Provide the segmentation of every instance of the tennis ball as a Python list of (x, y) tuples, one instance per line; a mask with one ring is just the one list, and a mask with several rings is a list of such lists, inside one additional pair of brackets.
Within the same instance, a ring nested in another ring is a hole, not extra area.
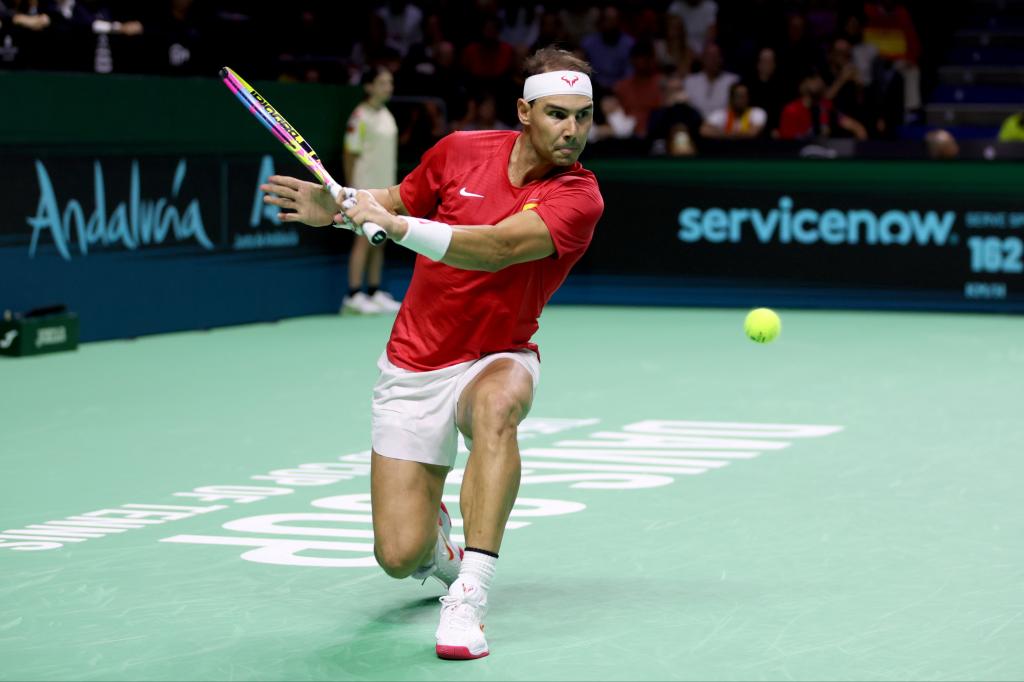
[(772, 342), (781, 332), (781, 320), (775, 312), (767, 308), (759, 308), (751, 311), (746, 316), (744, 324), (744, 331), (751, 340), (760, 343)]

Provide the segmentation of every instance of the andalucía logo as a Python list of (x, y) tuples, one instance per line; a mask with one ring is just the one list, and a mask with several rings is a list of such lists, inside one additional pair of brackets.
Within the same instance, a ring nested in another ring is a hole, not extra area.
[(177, 164), (169, 196), (152, 199), (142, 198), (139, 162), (132, 160), (127, 202), (122, 201), (108, 208), (106, 186), (103, 171), (99, 161), (93, 163), (93, 210), (87, 215), (79, 198), (69, 198), (61, 209), (56, 192), (46, 167), (42, 161), (35, 161), (39, 191), (39, 200), (35, 216), (25, 218), (33, 230), (29, 250), (30, 257), (34, 257), (41, 238), (47, 233), (63, 259), (70, 260), (72, 243), (76, 240), (79, 254), (85, 257), (92, 246), (109, 247), (117, 245), (130, 250), (145, 246), (162, 244), (170, 235), (177, 241), (194, 240), (208, 250), (215, 246), (206, 234), (199, 202), (193, 197), (181, 210), (175, 205), (187, 172), (187, 163), (183, 158)]

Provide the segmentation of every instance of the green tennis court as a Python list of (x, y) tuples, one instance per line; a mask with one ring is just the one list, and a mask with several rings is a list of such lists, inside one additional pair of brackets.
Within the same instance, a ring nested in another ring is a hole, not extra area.
[[(741, 334), (741, 310), (554, 307), (545, 312), (539, 337), (544, 374), (531, 417), (522, 430), (524, 481), (498, 566), (487, 625), (491, 656), (474, 662), (440, 662), (432, 652), (439, 588), (389, 579), (371, 564), (368, 486), (370, 391), (391, 321), (379, 318), (307, 317), (279, 323), (88, 344), (69, 354), (0, 361), (0, 680), (652, 679), (1009, 680), (1024, 679), (1024, 510), (1022, 506), (1024, 327), (1019, 317), (783, 311), (783, 337), (771, 345), (754, 345)], [(457, 470), (447, 492), (457, 501)]]

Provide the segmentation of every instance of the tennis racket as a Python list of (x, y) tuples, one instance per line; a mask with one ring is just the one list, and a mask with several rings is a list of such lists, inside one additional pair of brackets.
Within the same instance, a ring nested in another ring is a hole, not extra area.
[[(355, 200), (356, 190), (339, 185), (331, 176), (312, 147), (301, 135), (272, 105), (233, 70), (225, 66), (220, 71), (220, 75), (225, 85), (248, 110), (324, 185), (339, 204)], [(362, 232), (372, 244), (379, 244), (386, 240), (387, 235), (381, 227), (371, 222), (365, 222), (361, 227)]]

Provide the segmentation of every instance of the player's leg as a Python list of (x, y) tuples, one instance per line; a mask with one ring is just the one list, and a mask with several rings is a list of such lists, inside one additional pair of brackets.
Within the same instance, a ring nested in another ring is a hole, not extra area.
[(371, 314), (380, 311), (367, 294), (362, 291), (364, 278), (367, 272), (368, 262), (371, 250), (369, 241), (355, 234), (349, 256), (348, 265), (348, 281), (349, 291), (343, 302), (343, 311), (349, 311), (362, 314)]
[(375, 555), (379, 564), (388, 575), (397, 578), (407, 577), (424, 565), (432, 562), (438, 538), (438, 510), (448, 468), (407, 460), (389, 458), (373, 452), (371, 460), (371, 491)]
[(504, 357), (490, 364), (467, 385), (458, 400), (457, 426), (473, 443), (462, 485), (460, 503), (465, 525), (466, 546), (497, 554), (508, 518), (518, 493), (521, 467), (517, 436), (518, 426), (528, 413), (533, 400), (533, 376), (520, 362)]
[(517, 436), (518, 426), (529, 410), (533, 399), (534, 375), (517, 360), (505, 356), (488, 364), (462, 390), (457, 407), (457, 425), (471, 443), (471, 450), (462, 485), (461, 506), (465, 526), (466, 548), (457, 580), (451, 585), (448, 596), (442, 598), (442, 613), (436, 636), (438, 657), (451, 659), (472, 659), (488, 655), (489, 651), (483, 632), (483, 621), (488, 605), (487, 598), (506, 523), (518, 493), (521, 468)]
[(383, 353), (377, 362), (381, 373), (373, 391), (373, 411), (371, 473), (371, 491), (376, 555), (378, 562), (389, 575), (399, 578), (411, 575), (417, 579), (434, 577), (447, 587), (457, 578), (463, 551), (450, 540), (451, 519), (441, 500), (445, 479), (457, 455), (457, 435), (454, 423), (455, 390), (463, 371), (459, 366), (431, 372), (414, 372), (394, 366)]

